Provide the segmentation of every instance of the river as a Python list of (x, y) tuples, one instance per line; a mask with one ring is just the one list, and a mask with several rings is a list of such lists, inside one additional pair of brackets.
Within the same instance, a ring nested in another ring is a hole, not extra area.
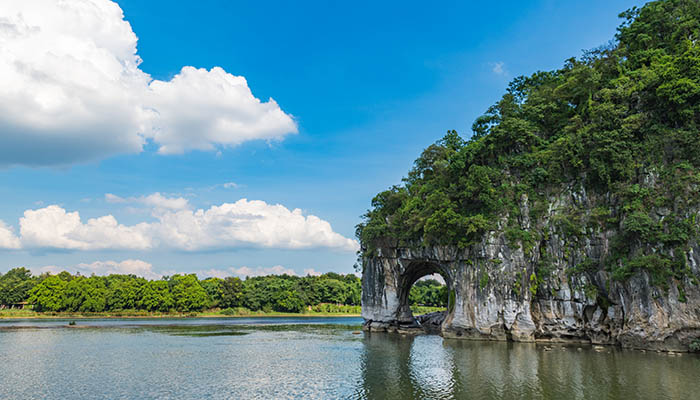
[(571, 346), (449, 340), (433, 335), (406, 337), (393, 334), (358, 333), (362, 320), (358, 318), (198, 318), (194, 319), (126, 319), (78, 320), (76, 326), (68, 328), (68, 320), (0, 320), (0, 399), (345, 399), (648, 399), (700, 399), (700, 356), (692, 354), (674, 355), (626, 350), (610, 347)]

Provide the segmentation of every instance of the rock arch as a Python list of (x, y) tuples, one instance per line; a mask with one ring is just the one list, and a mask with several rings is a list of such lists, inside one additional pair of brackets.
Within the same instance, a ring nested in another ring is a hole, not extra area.
[[(417, 323), (410, 309), (409, 296), (410, 290), (416, 281), (425, 276), (433, 274), (440, 274), (445, 281), (450, 295), (448, 301), (454, 302), (454, 281), (452, 261), (438, 257), (433, 257), (425, 255), (417, 257), (408, 249), (394, 249), (384, 248), (379, 250), (379, 254), (374, 257), (366, 257), (363, 261), (362, 296), (362, 315), (365, 320), (365, 329), (372, 331), (384, 331), (418, 333), (424, 331)], [(448, 304), (448, 315), (454, 308), (454, 304)]]
[(409, 333), (420, 333), (424, 331), (417, 323), (409, 308), (408, 295), (411, 287), (420, 277), (434, 273), (440, 274), (445, 280), (448, 287), (448, 304), (446, 316), (440, 327), (440, 334), (446, 337), (473, 338), (480, 339), (534, 341), (535, 326), (530, 311), (529, 299), (516, 300), (507, 286), (495, 292), (496, 284), (482, 285), (479, 270), (464, 252), (452, 247), (406, 248), (383, 247), (376, 250), (376, 254), (363, 258), (362, 295), (362, 315), (365, 321), (364, 330)]
[[(480, 242), (463, 249), (451, 246), (415, 247), (400, 247), (384, 245), (363, 256), (362, 295), (362, 314), (365, 331), (423, 333), (415, 323), (408, 305), (408, 292), (415, 280), (429, 273), (438, 272), (445, 278), (449, 291), (447, 315), (440, 327), (440, 335), (450, 338), (523, 341), (586, 342), (597, 344), (616, 344), (625, 347), (680, 351), (687, 351), (692, 340), (700, 340), (700, 322), (697, 312), (700, 302), (700, 285), (686, 287), (685, 301), (680, 301), (680, 293), (675, 286), (670, 286), (668, 298), (653, 295), (658, 292), (647, 273), (642, 272), (623, 282), (615, 281), (605, 271), (594, 274), (571, 274), (573, 260), (600, 257), (602, 247), (596, 241), (581, 255), (566, 254), (564, 242), (554, 235), (552, 240), (537, 243), (527, 252), (520, 246), (511, 245), (502, 232), (491, 232)], [(546, 270), (539, 269), (539, 254), (551, 254), (550, 264)], [(692, 269), (697, 270), (700, 250), (692, 249)]]

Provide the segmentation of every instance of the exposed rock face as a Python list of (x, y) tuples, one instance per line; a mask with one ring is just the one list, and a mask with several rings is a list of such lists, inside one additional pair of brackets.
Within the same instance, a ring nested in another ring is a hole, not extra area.
[[(553, 199), (548, 217), (530, 227), (530, 221), (524, 216), (520, 222), (522, 229), (535, 229), (549, 234), (526, 252), (521, 244), (506, 240), (505, 229), (488, 232), (479, 243), (460, 249), (453, 247), (400, 247), (387, 243), (379, 247), (374, 255), (363, 258), (362, 297), (362, 314), (365, 320), (365, 329), (372, 331), (398, 331), (416, 324), (408, 306), (408, 293), (413, 283), (422, 276), (439, 272), (445, 279), (450, 293), (447, 314), (439, 330), (443, 337), (473, 339), (526, 341), (579, 341), (597, 344), (617, 344), (624, 347), (676, 351), (688, 351), (691, 341), (700, 339), (700, 289), (696, 280), (700, 275), (700, 247), (696, 242), (684, 256), (691, 274), (681, 279), (676, 278), (664, 289), (654, 286), (648, 271), (640, 270), (627, 280), (616, 280), (605, 270), (576, 272), (573, 268), (584, 259), (599, 260), (610, 250), (610, 240), (614, 233), (608, 231), (588, 232), (577, 246), (572, 246), (551, 221), (559, 205), (574, 202), (585, 203), (590, 201), (584, 196), (574, 194), (569, 198)], [(536, 275), (543, 254), (547, 254), (550, 264), (547, 276)], [(527, 198), (521, 207), (527, 209)]]
[(439, 311), (421, 315), (416, 317), (417, 322), (423, 328), (425, 332), (439, 334), (441, 330), (442, 325), (447, 315), (446, 311)]

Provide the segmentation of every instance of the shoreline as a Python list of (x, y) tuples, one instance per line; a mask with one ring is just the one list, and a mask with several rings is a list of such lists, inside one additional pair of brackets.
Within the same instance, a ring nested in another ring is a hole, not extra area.
[(28, 320), (67, 319), (162, 319), (181, 319), (204, 318), (287, 318), (292, 317), (307, 318), (358, 317), (362, 314), (338, 313), (302, 314), (292, 313), (275, 313), (273, 314), (251, 314), (233, 315), (211, 314), (190, 315), (186, 314), (160, 315), (110, 315), (112, 314), (98, 315), (70, 314), (60, 315), (34, 315), (28, 316), (16, 315), (6, 316), (0, 315), (0, 321), (5, 320), (17, 320), (21, 319)]

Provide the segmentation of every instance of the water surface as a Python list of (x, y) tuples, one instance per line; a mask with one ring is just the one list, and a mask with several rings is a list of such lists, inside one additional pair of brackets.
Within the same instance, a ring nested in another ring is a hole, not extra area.
[(448, 399), (452, 398), (557, 399), (695, 399), (700, 391), (700, 356), (687, 354), (678, 356), (606, 348), (599, 352), (590, 347), (544, 346), (532, 344), (446, 340), (438, 336), (403, 337), (398, 335), (357, 333), (361, 318), (235, 318), (78, 320), (76, 327), (67, 328), (68, 320), (0, 320), (0, 399), (60, 399), (75, 398), (98, 399), (136, 398), (142, 399), (248, 399), (296, 398), (301, 399)]

